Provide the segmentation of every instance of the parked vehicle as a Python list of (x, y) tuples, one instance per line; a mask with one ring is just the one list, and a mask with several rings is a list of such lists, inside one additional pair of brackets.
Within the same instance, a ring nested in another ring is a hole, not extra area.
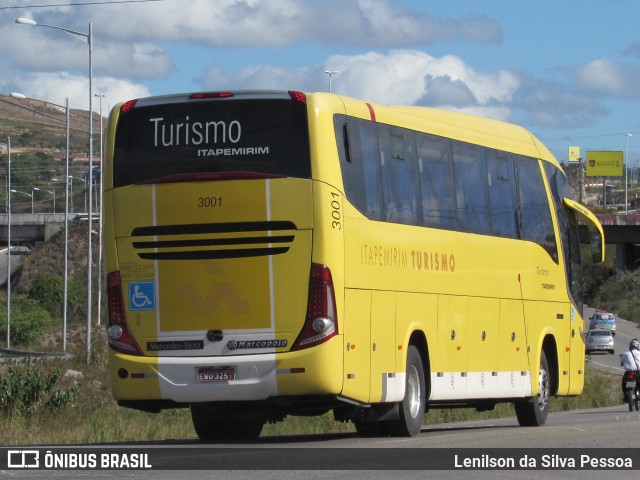
[(610, 312), (603, 310), (597, 310), (594, 315), (590, 319), (590, 329), (605, 329), (611, 331), (615, 336), (616, 328), (616, 318), (614, 314)]
[(600, 329), (594, 329), (588, 331), (585, 341), (587, 355), (593, 351), (605, 351), (610, 354), (614, 354), (614, 338), (612, 333), (610, 330)]

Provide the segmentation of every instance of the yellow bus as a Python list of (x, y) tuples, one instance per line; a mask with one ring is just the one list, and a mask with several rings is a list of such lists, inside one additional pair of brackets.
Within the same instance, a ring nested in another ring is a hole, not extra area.
[(421, 107), (387, 106), (331, 94), (278, 91), (227, 91), (141, 98), (115, 106), (110, 115), (105, 155), (103, 192), (110, 373), (113, 395), (122, 406), (153, 412), (168, 408), (190, 407), (195, 432), (203, 440), (258, 437), (265, 422), (276, 422), (288, 415), (319, 415), (332, 411), (337, 420), (353, 422), (359, 434), (410, 436), (420, 432), (425, 412), (434, 408), (472, 407), (484, 411), (503, 401), (513, 403), (520, 425), (544, 425), (551, 397), (581, 394), (584, 380), (584, 359), (580, 243), (589, 225), (593, 257), (599, 262), (605, 253), (602, 228), (592, 213), (570, 199), (568, 182), (556, 159), (532, 134), (517, 126), (476, 116)]

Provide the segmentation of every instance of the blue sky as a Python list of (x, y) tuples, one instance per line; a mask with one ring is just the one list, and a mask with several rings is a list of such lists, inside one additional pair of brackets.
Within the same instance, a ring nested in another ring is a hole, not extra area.
[(422, 105), (466, 111), (521, 124), (539, 137), (561, 161), (566, 160), (568, 146), (580, 146), (582, 150), (625, 150), (629, 132), (630, 164), (640, 163), (640, 3), (636, 0), (482, 0), (176, 0), (113, 2), (106, 0), (0, 0), (0, 94), (19, 93), (61, 104), (67, 96), (73, 107), (88, 108), (88, 47), (81, 39), (52, 29), (14, 24), (18, 16), (86, 33), (90, 21), (93, 25), (93, 92), (104, 93), (103, 112), (119, 101), (142, 96), (200, 90), (277, 88), (310, 91), (328, 90), (327, 69), (341, 72), (332, 78), (333, 92), (382, 103)]

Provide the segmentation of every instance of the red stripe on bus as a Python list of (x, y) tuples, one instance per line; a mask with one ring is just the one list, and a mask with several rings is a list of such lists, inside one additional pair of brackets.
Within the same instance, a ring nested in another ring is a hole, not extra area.
[(375, 122), (376, 121), (376, 117), (375, 112), (373, 109), (373, 108), (370, 103), (366, 103), (366, 105), (370, 113), (370, 116), (371, 120)]

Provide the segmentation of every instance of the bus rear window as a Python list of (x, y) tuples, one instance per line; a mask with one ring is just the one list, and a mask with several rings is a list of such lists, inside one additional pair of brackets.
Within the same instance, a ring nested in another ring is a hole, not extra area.
[(122, 114), (117, 127), (114, 152), (113, 182), (115, 188), (131, 184), (170, 181), (191, 181), (218, 176), (222, 178), (231, 173), (227, 178), (262, 176), (311, 178), (306, 108), (304, 104), (287, 100), (270, 100), (204, 101), (195, 101), (136, 107)]

